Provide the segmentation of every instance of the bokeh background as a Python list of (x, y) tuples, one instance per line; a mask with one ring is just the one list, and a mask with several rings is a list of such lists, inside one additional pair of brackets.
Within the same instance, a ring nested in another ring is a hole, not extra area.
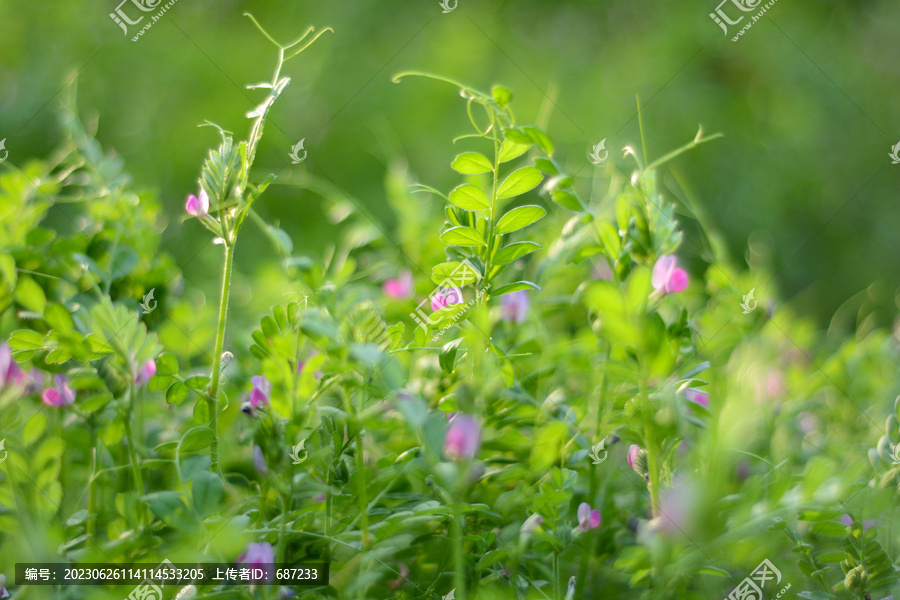
[[(437, 1), (180, 0), (135, 43), (109, 19), (117, 0), (1, 1), (0, 8), (0, 133), (15, 163), (49, 155), (62, 138), (57, 111), (65, 84), (77, 76), (78, 109), (105, 146), (119, 153), (139, 188), (159, 196), (168, 214), (162, 245), (183, 265), (186, 280), (211, 291), (217, 286), (219, 253), (201, 251), (208, 239), (182, 223), (184, 196), (195, 190), (201, 160), (217, 139), (215, 129), (196, 127), (207, 119), (243, 138), (251, 122), (245, 116), (265, 95), (244, 87), (270, 78), (274, 49), (241, 14), (249, 10), (283, 43), (293, 39), (309, 25), (335, 29), (285, 68), (293, 81), (273, 112), (257, 161), (257, 180), (274, 171), (280, 180), (257, 206), (266, 220), (280, 222), (300, 252), (318, 257), (336, 233), (323, 208), (328, 196), (357, 202), (389, 234), (399, 226), (386, 201), (392, 169), (405, 168), (410, 178), (445, 190), (457, 180), (448, 165), (456, 151), (448, 141), (468, 128), (464, 106), (450, 86), (418, 78), (391, 83), (397, 71), (418, 69), (448, 76), (484, 90), (499, 82), (511, 88), (519, 121), (544, 125), (562, 156), (587, 187), (599, 184), (586, 153), (603, 138), (613, 164), (626, 168), (619, 148), (641, 143), (636, 106), (641, 101), (647, 155), (655, 158), (693, 138), (698, 126), (725, 136), (674, 161), (671, 174), (691, 196), (679, 199), (687, 239), (679, 254), (698, 271), (711, 243), (700, 235), (695, 218), (705, 218), (734, 261), (771, 274), (782, 298), (826, 327), (837, 310), (851, 326), (864, 316), (888, 324), (896, 310), (900, 273), (899, 202), (900, 165), (892, 165), (888, 153), (900, 139), (900, 48), (896, 34), (900, 5), (886, 0), (780, 0), (735, 44), (709, 18), (716, 1), (682, 2), (607, 0), (459, 0), (456, 10), (444, 15)], [(271, 249), (252, 226), (237, 248), (238, 270), (248, 277), (263, 268)], [(309, 158), (292, 166), (287, 152), (302, 138)]]

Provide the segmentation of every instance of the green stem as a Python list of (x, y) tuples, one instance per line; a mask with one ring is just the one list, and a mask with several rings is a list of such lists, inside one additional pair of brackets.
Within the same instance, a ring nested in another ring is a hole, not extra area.
[(559, 556), (558, 552), (554, 551), (552, 559), (553, 571), (553, 588), (554, 600), (560, 600), (560, 584), (559, 561)]
[(94, 489), (94, 482), (97, 476), (97, 442), (96, 427), (94, 413), (91, 413), (89, 421), (90, 426), (91, 452), (91, 474), (88, 483), (88, 516), (86, 524), (86, 533), (91, 536), (94, 532), (97, 518), (96, 503), (96, 493)]
[(135, 443), (135, 438), (133, 430), (134, 388), (134, 384), (129, 382), (128, 395), (128, 399), (125, 418), (126, 437), (135, 486), (142, 497), (145, 494), (140, 465), (137, 455)]
[(454, 500), (452, 528), (454, 563), (454, 581), (455, 597), (461, 600), (467, 600), (464, 572), (463, 541), (463, 537), (462, 516), (459, 509), (459, 497)]
[[(654, 519), (659, 516), (660, 507), (659, 506), (659, 458), (657, 450), (657, 444), (652, 429), (653, 423), (645, 423), (644, 428), (644, 439), (646, 448), (648, 473), (649, 477), (648, 488), (650, 495), (652, 515)], [(649, 401), (647, 389), (647, 379), (643, 363), (642, 362), (640, 376), (640, 392), (642, 403), (642, 410), (645, 411)]]
[(492, 266), (492, 260), (495, 252), (494, 237), (494, 227), (495, 207), (497, 199), (499, 170), (500, 164), (499, 157), (500, 143), (497, 134), (497, 122), (492, 112), (491, 115), (491, 128), (493, 136), (494, 148), (494, 159), (492, 173), (492, 187), (489, 214), (489, 219), (487, 229), (487, 242), (484, 264), (484, 275), (481, 288), (482, 289), (481, 306), (487, 302)]
[(226, 241), (221, 296), (220, 301), (219, 314), (211, 379), (210, 393), (207, 402), (210, 419), (209, 425), (212, 432), (212, 442), (210, 447), (211, 471), (219, 471), (218, 438), (218, 398), (221, 370), (221, 356), (223, 352), (231, 279), (233, 267), (233, 259), (234, 247)]

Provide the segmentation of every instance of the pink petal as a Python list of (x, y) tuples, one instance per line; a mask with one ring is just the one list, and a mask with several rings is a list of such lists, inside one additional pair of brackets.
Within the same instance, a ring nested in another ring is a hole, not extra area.
[(579, 526), (584, 527), (588, 520), (590, 516), (591, 508), (589, 504), (584, 502), (579, 505), (577, 512), (577, 517), (579, 522)]
[(671, 271), (675, 268), (677, 260), (675, 256), (671, 255), (665, 255), (658, 258), (653, 268), (651, 281), (653, 288), (658, 291), (665, 290)]
[(688, 275), (682, 268), (675, 268), (672, 272), (666, 285), (666, 293), (676, 293), (686, 290), (688, 283)]
[(58, 390), (52, 388), (48, 388), (44, 390), (42, 395), (42, 399), (44, 403), (50, 406), (54, 406), (59, 407), (63, 406), (63, 400), (61, 395)]
[(599, 510), (595, 509), (591, 511), (590, 518), (589, 529), (595, 529), (600, 525), (601, 521), (601, 516)]

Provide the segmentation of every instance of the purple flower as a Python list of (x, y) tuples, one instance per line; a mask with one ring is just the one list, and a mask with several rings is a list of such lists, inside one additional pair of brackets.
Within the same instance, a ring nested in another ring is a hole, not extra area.
[(266, 570), (266, 580), (271, 580), (273, 574), (274, 555), (272, 545), (266, 542), (262, 543), (251, 543), (248, 544), (246, 551), (237, 558), (237, 563), (250, 568), (262, 568)]
[(658, 259), (653, 268), (651, 283), (655, 290), (668, 294), (676, 293), (685, 290), (688, 284), (688, 276), (686, 272), (677, 266), (677, 258), (673, 255), (664, 255)]
[(597, 509), (592, 510), (589, 504), (584, 502), (579, 505), (577, 512), (577, 515), (579, 523), (575, 531), (585, 532), (599, 527), (601, 520), (601, 515)]
[[(849, 514), (845, 514), (840, 517), (839, 521), (848, 527), (852, 525), (855, 522)], [(871, 526), (877, 526), (878, 524), (877, 520), (866, 520), (861, 522), (862, 527), (864, 532), (868, 530)]]
[(145, 385), (155, 374), (157, 369), (155, 360), (151, 359), (142, 366), (135, 377), (135, 384), (139, 386)]
[(192, 194), (188, 196), (185, 206), (186, 212), (192, 216), (202, 216), (207, 214), (209, 209), (209, 197), (205, 190), (201, 187), (198, 198)]
[(253, 388), (250, 395), (250, 403), (253, 408), (258, 408), (264, 405), (269, 405), (270, 401), (271, 384), (264, 375), (260, 375), (252, 377)]
[(0, 573), (0, 598), (9, 598), (10, 596), (8, 592), (5, 588), (6, 576)]
[(501, 302), (502, 308), (501, 317), (503, 321), (517, 323), (521, 323), (525, 321), (530, 303), (527, 292), (523, 290), (519, 290), (502, 296)]
[(75, 392), (68, 386), (69, 381), (67, 377), (63, 375), (54, 375), (54, 387), (50, 387), (44, 390), (42, 397), (44, 403), (51, 406), (61, 407), (71, 405), (75, 399)]
[(530, 516), (526, 520), (521, 527), (520, 531), (524, 534), (528, 534), (532, 533), (535, 529), (543, 524), (543, 519), (541, 515), (537, 513), (535, 513)]
[(470, 416), (463, 414), (458, 414), (452, 418), (449, 424), (444, 443), (444, 452), (447, 457), (454, 459), (471, 459), (479, 452), (481, 437), (480, 428), (477, 422)]
[(638, 458), (641, 452), (641, 448), (636, 444), (632, 444), (629, 448), (627, 456), (627, 460), (630, 466), (634, 469), (635, 467), (635, 462)]
[(8, 344), (4, 343), (0, 345), (0, 390), (8, 385), (17, 385), (22, 383), (25, 377), (24, 373), (12, 357), (11, 350)]
[(684, 390), (684, 395), (687, 400), (695, 403), (707, 408), (709, 403), (709, 395), (705, 392), (691, 388), (687, 388), (689, 389)]
[(394, 300), (403, 300), (411, 298), (413, 294), (412, 275), (408, 270), (401, 273), (399, 277), (386, 280), (383, 284), (383, 291), (385, 295)]
[(254, 465), (256, 469), (260, 474), (264, 475), (268, 472), (268, 468), (262, 451), (261, 446), (255, 445), (253, 450), (254, 458)]
[(437, 311), (447, 306), (462, 303), (462, 291), (458, 288), (450, 288), (445, 290), (446, 294), (443, 292), (435, 292), (431, 297), (431, 305), (433, 311)]

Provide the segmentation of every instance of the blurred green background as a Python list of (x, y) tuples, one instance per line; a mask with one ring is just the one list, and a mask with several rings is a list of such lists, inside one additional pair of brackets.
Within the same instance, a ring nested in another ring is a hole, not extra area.
[[(49, 154), (62, 138), (55, 114), (66, 82), (77, 74), (79, 110), (88, 123), (97, 122), (98, 140), (121, 155), (139, 188), (159, 195), (169, 215), (162, 245), (176, 255), (190, 284), (216, 289), (218, 252), (203, 251), (208, 237), (182, 223), (184, 197), (195, 190), (202, 158), (218, 138), (214, 129), (195, 127), (207, 119), (243, 138), (251, 122), (244, 115), (265, 97), (244, 87), (271, 77), (275, 50), (241, 14), (248, 10), (284, 44), (310, 26), (334, 28), (284, 70), (293, 80), (274, 110), (257, 161), (257, 181), (270, 171), (280, 174), (278, 182), (257, 206), (267, 220), (277, 221), (291, 234), (298, 252), (318, 257), (335, 232), (324, 216), (321, 195), (303, 186), (313, 180), (361, 204), (389, 235), (397, 223), (385, 200), (385, 173), (404, 159), (413, 179), (445, 190), (457, 181), (448, 164), (457, 151), (449, 141), (469, 128), (464, 106), (451, 86), (422, 79), (390, 82), (396, 72), (414, 68), (444, 75), (486, 90), (495, 82), (511, 87), (519, 121), (545, 125), (558, 150), (586, 188), (604, 185), (603, 173), (588, 162), (589, 147), (605, 138), (613, 168), (629, 169), (618, 149), (640, 143), (635, 97), (642, 102), (647, 155), (652, 159), (693, 138), (698, 126), (725, 136), (676, 160), (669, 176), (681, 180), (728, 247), (731, 259), (774, 275), (784, 297), (825, 325), (845, 301), (850, 314), (873, 311), (883, 324), (893, 320), (900, 267), (897, 190), (900, 170), (887, 155), (900, 138), (900, 46), (895, 37), (900, 5), (889, 1), (781, 0), (735, 44), (708, 18), (717, 2), (460, 0), (455, 11), (443, 15), (437, 0), (357, 2), (180, 0), (135, 43), (109, 17), (119, 0), (1, 1), (0, 10), (0, 132), (14, 164)], [(275, 253), (252, 226), (237, 247), (238, 270), (250, 275)], [(697, 273), (710, 248), (690, 214), (682, 214), (687, 240), (680, 252)], [(308, 159), (292, 166), (287, 152), (303, 138)]]

